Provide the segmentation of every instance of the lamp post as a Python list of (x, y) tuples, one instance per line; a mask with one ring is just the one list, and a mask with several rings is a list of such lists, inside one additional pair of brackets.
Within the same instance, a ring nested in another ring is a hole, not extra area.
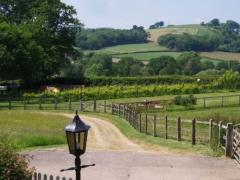
[(67, 140), (69, 149), (69, 153), (74, 155), (76, 156), (75, 161), (75, 168), (74, 168), (76, 172), (76, 180), (81, 180), (81, 173), (80, 175), (81, 167), (81, 161), (80, 156), (85, 153), (86, 148), (88, 131), (90, 128), (90, 126), (86, 125), (79, 117), (76, 110), (76, 114), (72, 122), (68, 125), (64, 127), (64, 129), (66, 132)]

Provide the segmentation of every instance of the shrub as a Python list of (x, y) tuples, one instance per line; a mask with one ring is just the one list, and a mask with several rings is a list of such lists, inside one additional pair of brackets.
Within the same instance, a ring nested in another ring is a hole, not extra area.
[(7, 145), (3, 144), (0, 143), (0, 180), (29, 180), (35, 171), (35, 168), (33, 167), (30, 168), (28, 162), (25, 160), (28, 159), (28, 161), (30, 157), (26, 155), (21, 155), (15, 152), (9, 147)]
[(179, 95), (174, 98), (174, 104), (177, 105), (182, 105), (187, 107), (189, 105), (195, 105), (197, 101), (197, 100), (192, 94), (187, 97), (183, 97)]

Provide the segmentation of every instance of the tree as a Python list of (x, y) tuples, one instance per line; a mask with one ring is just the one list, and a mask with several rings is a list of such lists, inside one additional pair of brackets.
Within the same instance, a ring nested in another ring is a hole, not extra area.
[(91, 67), (87, 68), (84, 74), (85, 77), (94, 77), (101, 76), (105, 76), (104, 72), (104, 68), (103, 68), (102, 64), (98, 63), (100, 64), (93, 64)]
[(86, 68), (88, 68), (95, 64), (101, 64), (103, 68), (101, 75), (104, 76), (111, 76), (112, 74), (112, 57), (110, 55), (103, 53), (97, 53), (93, 55), (90, 59), (86, 66)]
[(228, 63), (224, 61), (222, 61), (218, 63), (215, 68), (217, 70), (228, 70)]
[(233, 31), (237, 31), (238, 33), (239, 29), (239, 24), (237, 22), (230, 20), (229, 19), (226, 23), (227, 26), (229, 30)]
[(141, 71), (141, 70), (143, 67), (144, 66), (142, 62), (137, 60), (135, 60), (131, 57), (123, 57), (119, 62), (115, 63), (115, 75), (122, 76), (138, 76), (142, 74)]
[(220, 23), (219, 19), (216, 18), (211, 20), (211, 24), (216, 27), (217, 25), (218, 27)]
[(162, 21), (160, 21), (159, 24), (160, 27), (164, 26), (164, 22)]
[(235, 85), (238, 80), (238, 73), (234, 73), (232, 70), (232, 69), (228, 70), (223, 74), (224, 75), (220, 78), (219, 79), (220, 83), (223, 83), (229, 90), (230, 91)]
[(201, 64), (200, 59), (201, 61), (201, 56), (197, 53), (193, 51), (191, 52), (187, 52), (180, 54), (176, 60), (178, 66), (184, 75), (194, 75), (201, 71)]
[(214, 69), (214, 67), (215, 67), (213, 62), (209, 60), (202, 62), (201, 65), (201, 70)]
[(72, 6), (68, 6), (59, 0), (44, 1), (36, 0), (11, 0), (7, 1), (0, 1), (0, 38), (2, 43), (0, 46), (0, 76), (6, 79), (12, 79), (19, 78), (26, 82), (31, 82), (44, 79), (55, 74), (59, 74), (62, 68), (69, 64), (69, 57), (74, 57), (77, 53), (75, 49), (73, 48), (75, 44), (75, 37), (77, 29), (82, 27), (82, 25), (77, 18), (73, 18), (76, 12)]
[(149, 72), (149, 74), (154, 75), (159, 75), (160, 71), (166, 67), (171, 63), (176, 64), (176, 62), (174, 58), (170, 56), (161, 56), (157, 58), (152, 58), (150, 59), (148, 64), (147, 65)]

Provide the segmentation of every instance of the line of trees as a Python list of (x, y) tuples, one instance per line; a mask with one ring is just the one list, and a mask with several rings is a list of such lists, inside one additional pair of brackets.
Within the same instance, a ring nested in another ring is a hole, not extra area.
[(164, 22), (162, 21), (158, 22), (154, 23), (156, 24), (150, 25), (149, 29), (153, 29), (160, 28), (164, 26)]
[(208, 23), (206, 23), (202, 22), (201, 25), (211, 27), (215, 30), (214, 31), (213, 35), (210, 34), (201, 36), (186, 34), (181, 35), (173, 34), (167, 34), (159, 37), (158, 39), (158, 43), (160, 46), (164, 46), (172, 50), (185, 51), (212, 51), (217, 50), (215, 51), (234, 52), (240, 52), (240, 41), (239, 28), (239, 24), (231, 20), (229, 20), (225, 23), (220, 23), (218, 19), (214, 19)]
[(190, 52), (185, 52), (180, 55), (175, 59), (170, 56), (162, 56), (150, 59), (148, 64), (144, 65), (142, 61), (136, 60), (131, 57), (125, 57), (121, 58), (119, 62), (112, 62), (112, 58), (110, 55), (102, 53), (90, 53), (86, 55), (81, 59), (72, 64), (66, 69), (64, 71), (64, 76), (71, 77), (83, 77), (112, 76), (118, 76), (123, 77), (132, 76), (130, 77), (139, 76), (147, 76), (170, 75), (218, 75), (222, 74), (227, 70), (231, 69), (235, 72), (236, 71), (240, 72), (240, 65), (239, 61), (235, 60), (229, 61), (221, 61), (215, 66), (212, 61), (201, 61), (201, 57), (197, 52), (192, 51)]
[(118, 45), (129, 44), (136, 44), (149, 42), (147, 40), (149, 33), (145, 31), (143, 27), (134, 25), (132, 29), (128, 30), (114, 29), (110, 28), (90, 29), (84, 30), (77, 34), (76, 38), (76, 42), (77, 46), (78, 47), (84, 50), (88, 49), (93, 50), (102, 49), (100, 48)]

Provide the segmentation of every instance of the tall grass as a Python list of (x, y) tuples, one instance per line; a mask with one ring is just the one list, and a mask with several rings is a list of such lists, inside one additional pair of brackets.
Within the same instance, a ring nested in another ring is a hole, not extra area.
[(45, 146), (49, 145), (53, 145), (66, 144), (66, 136), (64, 131), (62, 130), (65, 125), (70, 124), (71, 120), (65, 117), (58, 115), (44, 114), (40, 114), (35, 111), (21, 110), (15, 111), (11, 111), (5, 110), (7, 111), (0, 111), (0, 143), (3, 142), (10, 143), (14, 149), (20, 149), (28, 147)]

